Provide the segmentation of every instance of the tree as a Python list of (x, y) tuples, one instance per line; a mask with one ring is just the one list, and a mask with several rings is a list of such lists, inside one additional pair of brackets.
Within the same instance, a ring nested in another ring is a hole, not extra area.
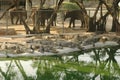
[[(92, 32), (98, 31), (105, 32), (106, 23), (107, 19), (105, 18), (107, 18), (109, 14), (111, 14), (113, 18), (115, 24), (113, 28), (115, 28), (115, 31), (120, 32), (118, 18), (117, 19), (118, 15), (118, 10), (119, 12), (118, 8), (118, 4), (120, 1), (118, 0), (114, 0), (112, 6), (113, 7), (108, 6), (107, 2), (105, 1), (107, 0), (98, 0), (99, 2), (99, 3), (96, 9), (93, 17), (88, 16), (87, 11), (85, 8), (84, 3), (83, 5), (83, 0), (72, 0), (72, 2), (76, 2), (74, 3), (78, 4), (82, 11), (84, 15), (85, 23), (85, 24), (88, 29), (87, 31)], [(64, 0), (60, 0), (58, 4), (55, 9), (56, 9), (51, 18), (47, 26), (46, 31), (48, 34), (50, 31), (50, 25), (54, 16), (54, 15), (57, 11)], [(107, 7), (105, 8), (109, 11), (107, 12), (106, 12), (103, 16), (103, 5)], [(99, 9), (100, 11), (100, 15), (101, 15), (99, 19), (97, 20), (96, 21), (96, 16), (97, 16)]]
[(46, 30), (45, 32), (48, 33), (50, 33), (50, 26), (52, 22), (54, 19), (55, 15), (59, 9), (64, 0), (59, 0), (59, 1), (56, 7), (55, 8), (54, 12), (51, 17), (47, 25)]
[[(113, 24), (112, 31), (115, 31), (120, 32), (120, 28), (119, 25), (120, 27), (119, 23), (120, 24), (118, 20), (119, 13), (119, 9), (118, 4), (120, 1), (120, 0), (113, 0), (112, 6), (108, 6), (107, 2), (104, 0), (98, 0), (99, 2), (99, 3), (96, 9), (93, 17), (90, 17), (86, 14), (84, 4), (82, 3), (80, 3), (76, 0), (77, 4), (81, 7), (82, 10), (85, 15), (84, 16), (88, 17), (84, 19), (87, 21), (86, 24), (87, 26), (88, 24), (88, 31), (92, 32), (99, 31), (105, 32), (106, 22), (107, 20), (106, 19), (109, 14), (113, 17)], [(102, 5), (104, 5), (108, 11), (108, 13), (107, 11), (105, 15), (103, 15), (103, 9)], [(99, 19), (97, 20), (96, 21), (96, 16), (98, 12), (99, 9), (100, 11), (100, 15), (101, 15)]]
[[(113, 26), (111, 31), (116, 31), (118, 34), (120, 31), (120, 24), (118, 20), (119, 14), (119, 9), (118, 4), (120, 1), (120, 0), (112, 0), (111, 3), (112, 1), (111, 5), (107, 4), (107, 1), (105, 0), (94, 0), (96, 1), (100, 2), (99, 3), (97, 7), (96, 8), (94, 15), (91, 18), (87, 13), (87, 11), (83, 2), (85, 0), (69, 0), (76, 3), (80, 8), (81, 9), (84, 16), (85, 24), (86, 27), (88, 28), (87, 31), (92, 32), (98, 31), (103, 32), (105, 32), (106, 23), (108, 15), (111, 15), (113, 18)], [(53, 13), (46, 27), (45, 31), (46, 33), (50, 33), (50, 26), (54, 19), (55, 15), (58, 11), (60, 7), (64, 0), (56, 0), (58, 1), (55, 8)], [(38, 33), (40, 32), (39, 27), (38, 25), (35, 25), (33, 29), (34, 30), (30, 30), (29, 26), (27, 25), (25, 21), (21, 18), (22, 21), (25, 27), (26, 31), (26, 33)], [(3, 14), (0, 19), (1, 19), (6, 12), (7, 11), (14, 6), (15, 8), (15, 6), (18, 7), (18, 5), (19, 1), (13, 0), (14, 5), (13, 3)], [(46, 0), (40, 0), (40, 7), (39, 9), (43, 8), (43, 6)], [(104, 15), (103, 12), (103, 6), (105, 6), (107, 10), (107, 11)], [(97, 20), (96, 18), (99, 10), (100, 12), (100, 18)], [(37, 19), (36, 17), (36, 21), (39, 21), (38, 17)]]
[(40, 33), (40, 26), (38, 25), (39, 21), (40, 17), (39, 19), (40, 9), (44, 8), (43, 7), (43, 5), (44, 5), (46, 0), (40, 0), (40, 6), (38, 10), (38, 12), (37, 10), (35, 14), (34, 12), (34, 16), (38, 16), (36, 17), (35, 18), (35, 24), (37, 25), (34, 25), (33, 29), (33, 33)]
[[(0, 18), (1, 20), (7, 12), (8, 11), (11, 9), (16, 8), (14, 9), (18, 10), (20, 5), (20, 0), (12, 0), (11, 3), (11, 5), (5, 10)], [(17, 15), (20, 16), (20, 19), (24, 26), (27, 34), (29, 33), (33, 33), (32, 32), (29, 28), (25, 21), (21, 15), (22, 14)], [(31, 4), (31, 0), (27, 0), (30, 2)]]
[(120, 24), (118, 19), (119, 17), (119, 8), (118, 3), (119, 5), (120, 0), (113, 0), (112, 7), (109, 7), (104, 0), (99, 0), (103, 2), (103, 3), (106, 7), (108, 11), (111, 15), (113, 18), (113, 22), (112, 31), (117, 31), (115, 32), (120, 33)]
[(1, 20), (7, 12), (9, 10), (15, 7), (16, 8), (18, 8), (19, 4), (19, 0), (12, 0), (11, 3), (11, 5), (5, 10), (0, 18)]

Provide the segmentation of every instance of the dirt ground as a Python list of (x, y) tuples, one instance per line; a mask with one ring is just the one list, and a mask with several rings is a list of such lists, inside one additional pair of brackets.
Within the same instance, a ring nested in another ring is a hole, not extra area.
[[(63, 25), (59, 23), (59, 24), (56, 25), (58, 26), (52, 26), (51, 29), (50, 33), (53, 34), (69, 33), (86, 34), (90, 34), (93, 32), (85, 32), (88, 30), (82, 29), (80, 27), (80, 23), (79, 25), (78, 23), (74, 29), (72, 28), (68, 28), (68, 22), (65, 22), (64, 27), (63, 26)], [(0, 36), (4, 36), (7, 35), (5, 36), (12, 35), (26, 35), (26, 34), (25, 30), (24, 25), (15, 25), (7, 24), (9, 25), (1, 23), (0, 24)], [(104, 34), (108, 34), (109, 35), (110, 34), (111, 36), (111, 33), (114, 35), (115, 35), (117, 34), (112, 32), (108, 32)], [(28, 25), (30, 29), (33, 29), (33, 25), (31, 24)]]
[[(16, 25), (12, 26), (14, 25), (8, 27), (8, 29), (6, 28), (5, 27), (0, 29), (0, 42), (9, 41), (17, 42), (22, 41), (24, 41), (28, 39), (29, 38), (24, 37), (26, 36), (25, 30), (23, 25)], [(91, 35), (95, 35), (97, 33), (91, 32), (86, 32), (86, 30), (84, 29), (72, 29), (68, 28), (58, 27), (54, 26), (56, 27), (51, 27), (51, 29), (50, 33), (53, 34), (59, 34), (57, 35), (62, 34), (69, 35), (70, 36), (76, 34), (74, 35), (79, 34), (81, 36)], [(100, 34), (104, 36), (104, 35), (107, 36), (119, 36), (115, 34), (117, 33), (112, 32), (108, 32), (109, 33)], [(30, 26), (31, 29), (34, 27)], [(14, 40), (13, 38), (14, 36)]]
[[(26, 35), (25, 29), (23, 25), (12, 25), (11, 22), (10, 18), (6, 17), (5, 17), (1, 20), (0, 21), (0, 38), (3, 37), (10, 36), (8, 37), (13, 36), (25, 35), (24, 36)], [(53, 34), (62, 34), (60, 33), (65, 34), (63, 33), (77, 34), (83, 35), (90, 34), (95, 34), (91, 32), (86, 32), (86, 30), (85, 29), (81, 29), (80, 27), (81, 23), (78, 21), (76, 21), (76, 25), (75, 29), (71, 29), (67, 27), (69, 23), (68, 21), (70, 20), (65, 21), (64, 24), (64, 28), (60, 19), (58, 19), (57, 22), (57, 26), (52, 26), (51, 29), (50, 33)], [(116, 36), (116, 33), (111, 32), (107, 32), (107, 33), (101, 35), (109, 35)], [(31, 22), (32, 21), (29, 21), (29, 25), (28, 25), (30, 28), (31, 30), (33, 27), (33, 26)], [(110, 22), (110, 21), (107, 22), (109, 22), (107, 26), (109, 27), (110, 25), (111, 27)], [(113, 21), (111, 19), (111, 18), (109, 20)]]

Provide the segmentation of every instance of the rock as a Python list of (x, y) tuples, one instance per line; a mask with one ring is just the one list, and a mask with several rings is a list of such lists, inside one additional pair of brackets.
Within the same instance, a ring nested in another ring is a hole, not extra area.
[(7, 49), (7, 42), (3, 42), (1, 46), (1, 48), (2, 50)]
[(105, 42), (109, 40), (108, 37), (102, 36), (99, 41), (104, 43)]
[(99, 41), (101, 37), (102, 36), (92, 36), (94, 37), (90, 37), (84, 40), (81, 45), (83, 46), (93, 44), (97, 42), (99, 42)]
[(108, 41), (104, 42), (97, 42), (93, 44), (95, 45), (91, 44), (80, 47), (85, 50), (89, 49), (98, 48), (110, 47), (114, 46), (118, 46), (119, 44), (117, 42), (111, 41)]
[(45, 52), (44, 48), (45, 47), (41, 45), (38, 50), (38, 52), (44, 53)]
[(23, 47), (22, 47), (18, 45), (16, 45), (16, 50), (15, 48), (14, 53), (21, 54), (19, 53), (24, 53)]
[(118, 43), (119, 45), (120, 43), (120, 37), (114, 36), (116, 37), (112, 37), (111, 40), (112, 41), (114, 41)]
[(53, 53), (57, 53), (59, 52), (55, 49), (51, 49), (53, 50), (51, 50), (49, 51)]
[(80, 36), (78, 35), (74, 35), (73, 39), (71, 40), (74, 42), (79, 42), (80, 38)]
[(28, 53), (33, 53), (35, 49), (34, 49), (32, 45), (30, 45), (30, 46), (27, 50)]
[(49, 40), (41, 40), (40, 44), (41, 43), (43, 45), (53, 45), (53, 41)]

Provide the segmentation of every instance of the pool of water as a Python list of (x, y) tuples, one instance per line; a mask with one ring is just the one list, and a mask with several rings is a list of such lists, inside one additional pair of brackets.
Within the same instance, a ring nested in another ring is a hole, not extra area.
[(18, 58), (20, 59), (0, 59), (0, 80), (120, 80), (120, 50), (115, 48), (107, 49), (109, 48), (103, 48), (105, 49), (101, 49), (93, 50), (89, 52), (80, 53), (80, 52), (75, 55), (65, 56), (39, 57), (34, 57), (30, 59)]

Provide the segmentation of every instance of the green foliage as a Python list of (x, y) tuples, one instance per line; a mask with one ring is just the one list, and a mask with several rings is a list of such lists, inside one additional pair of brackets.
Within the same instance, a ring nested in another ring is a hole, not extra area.
[(68, 2), (63, 2), (61, 8), (59, 9), (64, 10), (77, 10), (81, 8), (75, 3), (69, 2)]

